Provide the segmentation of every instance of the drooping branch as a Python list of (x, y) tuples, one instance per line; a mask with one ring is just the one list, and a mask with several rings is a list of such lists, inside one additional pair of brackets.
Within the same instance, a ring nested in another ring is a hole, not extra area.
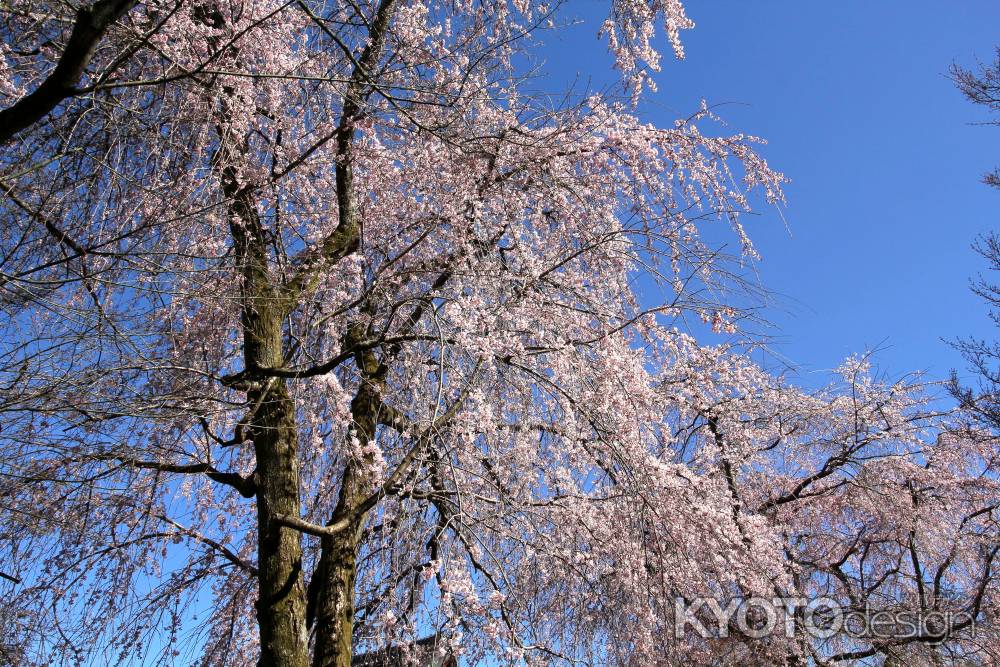
[(214, 481), (230, 486), (237, 490), (241, 496), (249, 498), (254, 496), (256, 492), (256, 486), (253, 477), (246, 478), (236, 473), (220, 471), (210, 464), (206, 463), (180, 464), (152, 461), (139, 460), (131, 457), (108, 454), (97, 454), (84, 457), (88, 460), (94, 460), (115, 461), (127, 467), (179, 474), (203, 474)]
[(157, 518), (175, 527), (185, 535), (197, 541), (202, 543), (223, 555), (228, 561), (246, 571), (252, 575), (256, 576), (258, 572), (256, 567), (238, 556), (227, 547), (221, 543), (198, 532), (184, 526), (164, 515), (159, 515)]

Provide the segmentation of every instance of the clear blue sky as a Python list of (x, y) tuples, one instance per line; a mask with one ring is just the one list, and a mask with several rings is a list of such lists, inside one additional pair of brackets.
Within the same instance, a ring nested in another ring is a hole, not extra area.
[[(657, 94), (641, 111), (646, 119), (665, 124), (696, 109), (700, 99), (727, 104), (719, 110), (732, 130), (760, 135), (770, 142), (762, 151), (771, 164), (793, 179), (786, 189), (788, 229), (774, 213), (750, 221), (750, 233), (763, 257), (758, 274), (778, 300), (766, 313), (777, 328), (775, 349), (805, 372), (833, 368), (846, 354), (882, 344), (879, 365), (891, 375), (917, 369), (941, 378), (962, 361), (941, 339), (970, 334), (992, 338), (995, 332), (984, 309), (968, 289), (968, 280), (985, 265), (968, 247), (978, 233), (1000, 228), (1000, 193), (978, 182), (983, 172), (1000, 164), (1000, 128), (970, 125), (988, 116), (964, 100), (945, 77), (950, 64), (989, 60), (1000, 41), (1000, 3), (995, 0), (899, 0), (830, 2), (807, 0), (687, 0), (686, 7), (697, 28), (682, 33), (688, 57), (684, 62), (665, 59)], [(590, 0), (571, 0), (568, 9), (585, 22), (548, 44), (546, 71), (559, 80), (579, 74), (582, 81), (607, 68), (608, 57), (602, 44), (592, 41), (607, 3)]]

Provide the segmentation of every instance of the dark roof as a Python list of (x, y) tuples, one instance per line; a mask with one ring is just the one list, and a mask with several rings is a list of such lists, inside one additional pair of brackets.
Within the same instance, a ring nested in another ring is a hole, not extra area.
[(352, 667), (458, 667), (457, 659), (448, 649), (443, 656), (438, 650), (439, 635), (432, 635), (415, 641), (407, 647), (394, 646), (353, 656)]

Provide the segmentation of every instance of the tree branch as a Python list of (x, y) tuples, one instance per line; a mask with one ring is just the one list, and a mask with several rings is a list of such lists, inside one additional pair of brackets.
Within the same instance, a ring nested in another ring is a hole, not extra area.
[(398, 0), (381, 0), (369, 34), (369, 40), (356, 63), (346, 90), (341, 118), (335, 133), (337, 162), (336, 171), (336, 189), (338, 208), (338, 224), (334, 231), (323, 240), (319, 247), (306, 255), (298, 271), (288, 282), (286, 308), (290, 309), (301, 294), (315, 288), (324, 269), (356, 251), (360, 245), (361, 233), (360, 222), (357, 218), (354, 197), (353, 151), (354, 147), (355, 124), (361, 113), (361, 103), (371, 93), (364, 90), (371, 85), (370, 72), (381, 58), (391, 20)]
[(256, 484), (253, 477), (245, 478), (236, 473), (220, 471), (210, 464), (205, 463), (183, 464), (175, 464), (152, 461), (143, 461), (119, 455), (102, 455), (87, 455), (85, 459), (98, 460), (109, 460), (119, 462), (126, 466), (134, 468), (155, 470), (163, 472), (187, 474), (204, 474), (214, 481), (229, 485), (235, 489), (244, 497), (250, 498), (256, 494)]
[(100, 0), (89, 7), (81, 7), (77, 12), (76, 19), (65, 49), (54, 70), (35, 90), (6, 109), (0, 110), (0, 145), (8, 142), (15, 134), (39, 121), (65, 99), (77, 94), (76, 85), (93, 57), (98, 45), (109, 27), (136, 4), (136, 0)]

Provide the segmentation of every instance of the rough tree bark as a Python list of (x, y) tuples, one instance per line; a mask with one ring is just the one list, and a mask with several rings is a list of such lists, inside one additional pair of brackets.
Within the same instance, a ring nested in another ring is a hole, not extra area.
[(255, 476), (258, 523), (258, 576), (259, 590), (256, 612), (260, 635), (260, 667), (305, 667), (308, 663), (308, 645), (305, 624), (305, 591), (302, 568), (301, 533), (274, 522), (274, 515), (300, 516), (297, 434), (293, 402), (284, 379), (262, 376), (254, 370), (281, 366), (284, 359), (282, 322), (285, 314), (270, 273), (264, 232), (251, 191), (239, 187), (233, 168), (223, 172), (223, 187), (230, 202), (232, 217), (231, 231), (242, 276), (242, 323), (244, 338), (245, 386), (251, 409), (247, 419), (247, 434), (253, 442), (257, 465)]
[[(350, 667), (353, 655), (354, 595), (358, 546), (366, 515), (356, 511), (366, 492), (367, 476), (355, 462), (348, 464), (343, 477), (337, 505), (330, 520), (331, 525), (351, 516), (348, 528), (335, 535), (322, 537), (320, 559), (311, 581), (314, 608), (310, 610), (309, 621), (315, 623), (315, 640), (312, 663), (314, 667)], [(360, 237), (360, 222), (356, 215), (352, 164), (355, 124), (362, 113), (362, 103), (373, 91), (373, 71), (381, 59), (389, 26), (397, 5), (397, 0), (381, 0), (371, 27), (368, 43), (357, 60), (345, 94), (342, 116), (335, 135), (338, 159), (336, 178), (339, 220), (337, 229), (331, 237), (335, 247), (323, 248), (324, 260), (335, 261), (345, 252), (356, 247)], [(373, 353), (369, 351), (358, 355), (357, 360), (362, 382), (352, 402), (355, 437), (363, 444), (375, 438), (381, 390), (384, 386), (386, 370)], [(349, 337), (360, 339), (357, 332), (348, 332)]]
[[(313, 577), (310, 594), (313, 606), (309, 614), (310, 623), (315, 623), (316, 637), (312, 663), (313, 667), (350, 667), (353, 655), (353, 635), (355, 608), (354, 597), (358, 548), (367, 513), (358, 510), (369, 491), (369, 477), (364, 467), (368, 461), (351, 462), (345, 470), (337, 504), (328, 525), (334, 525), (346, 520), (347, 528), (335, 535), (323, 537), (321, 543), (321, 557)], [(382, 392), (387, 369), (371, 351), (358, 354), (358, 365), (363, 379), (351, 406), (356, 438), (363, 444), (375, 438)]]
[[(257, 469), (254, 475), (258, 508), (258, 562), (259, 596), (256, 610), (261, 642), (260, 667), (303, 667), (309, 663), (309, 627), (315, 624), (312, 664), (318, 667), (350, 667), (353, 654), (354, 597), (357, 552), (365, 514), (355, 511), (367, 488), (366, 474), (355, 462), (347, 466), (331, 524), (351, 516), (348, 528), (322, 538), (320, 560), (311, 579), (311, 605), (307, 604), (302, 565), (301, 532), (276, 522), (275, 517), (301, 516), (295, 409), (285, 380), (265, 371), (284, 366), (283, 320), (300, 299), (312, 291), (323, 272), (357, 249), (360, 238), (360, 223), (355, 212), (352, 158), (356, 122), (362, 114), (363, 101), (372, 93), (372, 73), (380, 59), (397, 0), (382, 0), (372, 25), (369, 42), (358, 59), (345, 95), (341, 119), (332, 138), (336, 141), (338, 160), (337, 171), (338, 225), (317, 251), (284, 286), (270, 270), (266, 234), (258, 212), (252, 186), (240, 183), (234, 166), (247, 146), (232, 147), (220, 131), (223, 192), (230, 204), (232, 237), (242, 276), (242, 318), (245, 370), (241, 375), (251, 407), (246, 423), (255, 449)], [(364, 380), (352, 404), (355, 436), (363, 443), (375, 438), (377, 413), (386, 370), (371, 351), (358, 356), (358, 365)]]

